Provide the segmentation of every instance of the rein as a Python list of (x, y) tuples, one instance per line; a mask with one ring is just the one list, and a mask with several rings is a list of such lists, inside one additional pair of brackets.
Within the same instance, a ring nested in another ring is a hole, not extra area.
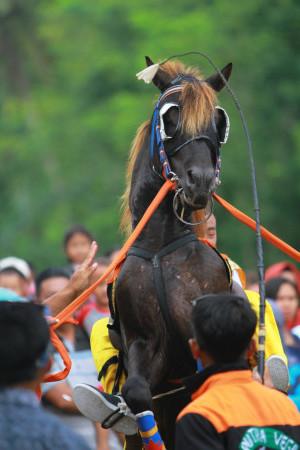
[[(175, 190), (175, 183), (168, 178), (148, 207), (145, 213), (129, 238), (113, 261), (106, 270), (104, 274), (92, 285), (87, 289), (55, 317), (59, 322), (50, 326), (50, 334), (51, 340), (54, 346), (59, 353), (65, 365), (65, 369), (55, 374), (49, 374), (45, 376), (43, 382), (58, 381), (66, 378), (71, 368), (71, 360), (65, 347), (54, 331), (57, 328), (68, 320), (76, 310), (80, 307), (96, 288), (100, 284), (114, 271), (114, 277), (117, 275), (126, 256), (128, 251), (135, 241), (145, 226), (152, 215), (169, 191)], [(300, 262), (300, 252), (299, 252), (281, 240), (261, 226), (262, 236), (271, 243), (294, 259)], [(214, 194), (215, 199), (233, 215), (239, 220), (251, 228), (255, 230), (255, 221), (247, 216), (218, 196)]]
[(115, 275), (119, 271), (129, 249), (133, 244), (141, 232), (156, 209), (169, 191), (175, 189), (175, 185), (171, 180), (167, 180), (163, 185), (145, 212), (139, 223), (114, 260), (109, 266), (100, 278), (80, 295), (62, 311), (55, 317), (59, 322), (50, 326), (50, 332), (51, 342), (59, 353), (65, 365), (65, 369), (55, 374), (49, 374), (45, 376), (43, 382), (58, 381), (66, 378), (70, 371), (72, 363), (65, 347), (54, 331), (57, 328), (65, 322), (85, 301), (97, 287), (100, 284), (115, 270)]

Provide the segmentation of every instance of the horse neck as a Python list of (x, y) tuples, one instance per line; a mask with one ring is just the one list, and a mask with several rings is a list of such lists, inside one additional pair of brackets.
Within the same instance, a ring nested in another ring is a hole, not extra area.
[[(193, 232), (193, 227), (184, 224), (177, 219), (173, 210), (173, 193), (168, 193), (151, 217), (145, 227), (136, 241), (135, 245), (150, 251), (154, 252), (158, 251), (166, 245), (176, 239)], [(153, 164), (151, 158), (143, 158), (142, 155), (150, 154), (149, 147), (146, 151), (142, 148), (137, 158), (132, 178), (130, 197), (130, 207), (132, 219), (132, 226), (134, 230), (151, 202), (165, 181), (153, 169)], [(189, 222), (193, 219), (191, 213)]]

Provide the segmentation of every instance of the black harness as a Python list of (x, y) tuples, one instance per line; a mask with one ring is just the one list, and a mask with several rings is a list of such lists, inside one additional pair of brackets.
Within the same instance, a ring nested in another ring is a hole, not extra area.
[(156, 293), (158, 299), (161, 312), (166, 325), (167, 330), (178, 354), (178, 358), (181, 364), (192, 373), (196, 371), (196, 365), (192, 358), (187, 359), (188, 349), (181, 338), (177, 328), (171, 317), (169, 307), (167, 301), (162, 271), (162, 266), (161, 261), (163, 257), (190, 242), (196, 241), (199, 242), (197, 236), (193, 234), (189, 234), (172, 242), (155, 254), (146, 250), (135, 247), (131, 247), (126, 256), (136, 256), (151, 262), (153, 267), (154, 281)]
[[(126, 256), (136, 256), (146, 260), (152, 263), (153, 269), (155, 289), (159, 304), (166, 327), (167, 331), (170, 336), (172, 342), (176, 347), (177, 356), (181, 366), (185, 368), (184, 372), (193, 373), (196, 371), (196, 363), (190, 355), (187, 344), (184, 343), (174, 322), (171, 316), (166, 296), (166, 292), (162, 272), (162, 258), (168, 254), (185, 245), (191, 242), (199, 242), (198, 237), (194, 234), (190, 234), (175, 240), (166, 246), (157, 253), (153, 253), (137, 247), (131, 247)], [(108, 327), (120, 333), (119, 319), (115, 301), (110, 294), (110, 302), (111, 314), (114, 321), (114, 323)], [(229, 284), (231, 287), (231, 270), (229, 265), (219, 253), (217, 250), (212, 247), (221, 259), (224, 265)], [(107, 293), (111, 293), (111, 289), (109, 289)]]

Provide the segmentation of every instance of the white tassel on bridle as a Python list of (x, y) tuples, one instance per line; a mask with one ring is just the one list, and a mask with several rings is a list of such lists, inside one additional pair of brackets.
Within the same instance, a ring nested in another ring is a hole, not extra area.
[(144, 80), (145, 83), (148, 84), (152, 81), (156, 74), (159, 68), (159, 66), (163, 63), (157, 63), (150, 66), (149, 66), (140, 72), (136, 74), (137, 78), (140, 80)]

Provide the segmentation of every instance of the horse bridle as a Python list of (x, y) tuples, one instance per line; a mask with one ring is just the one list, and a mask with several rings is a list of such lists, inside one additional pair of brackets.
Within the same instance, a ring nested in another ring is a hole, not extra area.
[[(219, 106), (216, 106), (216, 111), (221, 112), (224, 116), (226, 124), (225, 131), (223, 136), (219, 136), (214, 114), (211, 119), (212, 126), (217, 138), (218, 147), (207, 134), (199, 134), (179, 144), (167, 154), (165, 150), (164, 142), (168, 140), (173, 139), (181, 132), (181, 109), (180, 104), (173, 101), (163, 103), (170, 95), (182, 92), (184, 85), (175, 83), (184, 81), (186, 77), (196, 80), (194, 77), (188, 76), (182, 77), (178, 76), (171, 82), (169, 87), (161, 94), (156, 104), (152, 119), (151, 138), (151, 157), (154, 162), (154, 137), (156, 137), (156, 142), (159, 154), (159, 159), (163, 169), (163, 178), (167, 179), (170, 178), (178, 185), (179, 178), (171, 169), (168, 156), (172, 157), (180, 150), (190, 143), (196, 140), (206, 140), (216, 153), (216, 163), (215, 167), (216, 179), (216, 184), (220, 185), (220, 172), (221, 164), (220, 145), (226, 143), (229, 135), (229, 118), (225, 110)], [(175, 130), (172, 136), (167, 136), (163, 116), (172, 106), (178, 108), (179, 112), (178, 122)], [(179, 216), (177, 212), (178, 199), (183, 197), (183, 188), (178, 186), (174, 197), (173, 204), (174, 213), (179, 220), (188, 225), (198, 225), (208, 220), (213, 211), (213, 201), (211, 198), (211, 206), (209, 214), (202, 222), (196, 223), (190, 223), (183, 220), (183, 216), (184, 208), (182, 199), (182, 212)], [(161, 178), (162, 176), (157, 171), (153, 162), (153, 169)], [(204, 80), (197, 80), (197, 82), (204, 82)]]
[[(151, 139), (151, 156), (154, 160), (154, 135), (156, 138), (156, 143), (158, 148), (160, 161), (163, 167), (165, 178), (170, 178), (169, 175), (171, 171), (170, 164), (164, 146), (164, 142), (170, 139), (174, 139), (181, 130), (181, 110), (180, 103), (170, 102), (162, 104), (170, 95), (182, 92), (184, 86), (181, 84), (175, 85), (168, 88), (163, 92), (155, 106), (152, 120)], [(216, 150), (216, 176), (219, 176), (220, 167), (218, 165), (220, 154), (220, 145), (226, 143), (228, 138), (230, 125), (228, 116), (225, 110), (219, 106), (216, 106), (216, 111), (220, 112), (224, 115), (226, 123), (226, 128), (224, 136), (220, 137), (217, 128), (214, 115), (211, 119), (212, 125), (217, 138), (218, 148), (209, 136), (204, 134), (200, 134), (188, 139), (167, 153), (170, 157), (174, 156), (177, 152), (190, 143), (195, 140), (205, 140), (209, 142), (212, 147)], [(164, 114), (172, 107), (177, 107), (179, 111), (179, 118), (175, 132), (171, 137), (166, 135), (163, 118)], [(205, 82), (202, 80), (196, 80), (198, 81)], [(177, 77), (174, 81), (179, 79)]]

